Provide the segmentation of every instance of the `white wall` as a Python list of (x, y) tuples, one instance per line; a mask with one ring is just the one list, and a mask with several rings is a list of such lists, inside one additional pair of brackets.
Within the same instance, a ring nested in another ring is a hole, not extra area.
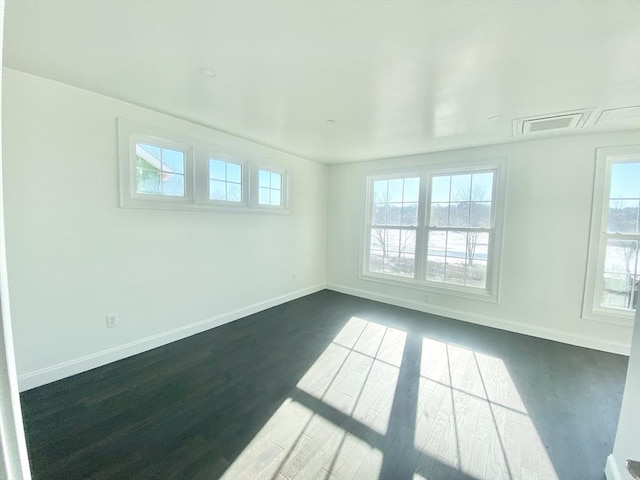
[[(595, 162), (596, 147), (638, 143), (638, 132), (622, 132), (547, 139), (389, 159), (330, 167), (329, 175), (327, 283), (332, 289), (460, 319), (584, 346), (628, 354), (631, 335), (629, 327), (582, 320), (581, 315), (586, 266)], [(498, 156), (509, 156), (505, 228), (504, 232), (500, 300), (499, 304), (429, 293), (429, 304), (422, 301), (424, 292), (416, 289), (387, 285), (359, 278), (358, 260), (360, 255), (365, 182), (364, 177), (368, 171), (489, 158)]]
[(640, 462), (640, 339), (640, 308), (636, 313), (635, 324), (627, 373), (617, 432), (612, 455), (607, 460), (606, 474), (608, 480), (633, 480), (626, 468), (625, 463), (628, 458)]
[[(11, 285), (17, 366), (24, 389), (132, 354), (322, 288), (325, 282), (327, 167), (117, 100), (5, 68), (4, 85), (4, 158), (9, 281)], [(293, 215), (282, 215), (119, 209), (116, 117), (124, 117), (230, 148), (237, 148), (269, 156), (293, 166)], [(106, 313), (119, 313), (120, 326), (107, 331), (104, 318)]]

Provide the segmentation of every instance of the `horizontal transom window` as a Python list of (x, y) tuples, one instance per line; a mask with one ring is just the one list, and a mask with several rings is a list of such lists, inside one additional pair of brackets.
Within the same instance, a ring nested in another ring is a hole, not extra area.
[(222, 151), (214, 146), (184, 138), (178, 135), (124, 119), (118, 119), (120, 177), (120, 204), (124, 207), (166, 209), (214, 210), (241, 213), (259, 212), (291, 213), (291, 199), (290, 192), (291, 176), (289, 171), (283, 164), (240, 152)]

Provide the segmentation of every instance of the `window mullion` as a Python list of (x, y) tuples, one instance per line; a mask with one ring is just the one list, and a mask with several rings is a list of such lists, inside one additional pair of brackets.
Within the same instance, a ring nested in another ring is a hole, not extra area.
[(416, 238), (414, 276), (418, 281), (423, 281), (426, 277), (425, 273), (426, 263), (426, 256), (428, 237), (426, 228), (427, 222), (428, 179), (429, 177), (426, 173), (420, 176), (420, 184), (418, 210), (418, 223), (416, 231)]

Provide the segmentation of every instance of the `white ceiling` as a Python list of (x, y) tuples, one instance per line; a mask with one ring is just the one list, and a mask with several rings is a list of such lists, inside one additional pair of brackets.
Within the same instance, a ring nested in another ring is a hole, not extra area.
[[(640, 105), (640, 1), (548, 1), (362, 2), (64, 1), (6, 1), (5, 24), (5, 65), (165, 112), (321, 162), (334, 163), (513, 141), (512, 121), (518, 118), (585, 108), (598, 108), (584, 130), (629, 128), (640, 124), (622, 122), (606, 127), (591, 126), (601, 109)], [(214, 79), (200, 73), (203, 68), (216, 70)]]

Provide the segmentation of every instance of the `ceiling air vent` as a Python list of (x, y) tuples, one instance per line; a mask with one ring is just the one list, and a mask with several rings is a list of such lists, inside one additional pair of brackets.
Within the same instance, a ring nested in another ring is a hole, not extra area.
[(581, 110), (569, 112), (559, 113), (514, 120), (514, 136), (532, 135), (546, 133), (552, 133), (582, 128), (589, 117), (593, 110)]

